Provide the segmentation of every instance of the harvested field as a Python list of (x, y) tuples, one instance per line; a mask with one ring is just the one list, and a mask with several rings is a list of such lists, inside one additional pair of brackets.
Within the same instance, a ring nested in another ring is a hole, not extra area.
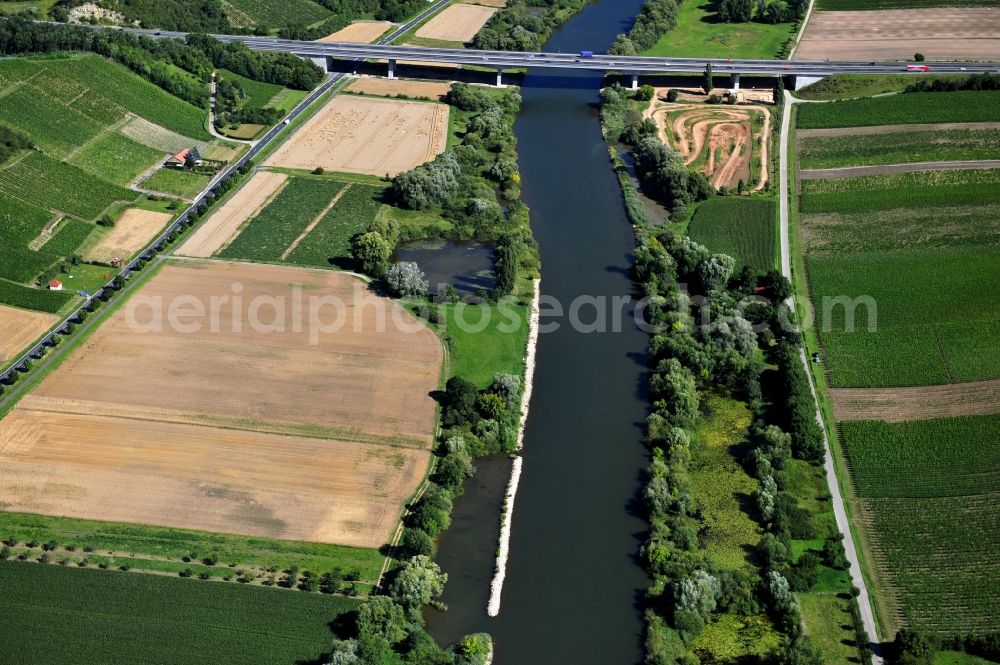
[(251, 179), (233, 196), (227, 201), (203, 224), (190, 237), (178, 250), (178, 254), (196, 257), (209, 257), (219, 251), (236, 235), (242, 224), (256, 214), (277, 194), (287, 181), (287, 176), (279, 173), (265, 172), (256, 172)]
[(446, 82), (393, 79), (377, 77), (365, 77), (357, 79), (348, 86), (347, 91), (360, 94), (391, 97), (402, 94), (410, 97), (439, 101), (451, 90), (451, 84)]
[(385, 100), (353, 96), (337, 96), (304, 125), (268, 159), (267, 165), (311, 170), (318, 167), (333, 171), (392, 176), (431, 160), (446, 149), (449, 109), (448, 105), (398, 100)]
[(111, 230), (103, 236), (99, 242), (85, 252), (84, 259), (90, 261), (108, 262), (115, 257), (127, 259), (144, 247), (172, 218), (172, 214), (133, 208), (129, 208), (120, 216)]
[(24, 310), (0, 304), (0, 362), (11, 360), (15, 356), (32, 342), (39, 337), (58, 321), (58, 316), (41, 312)]
[(929, 60), (995, 59), (1000, 57), (1000, 9), (962, 7), (864, 11), (813, 12), (794, 57), (801, 60), (842, 59), (847, 52), (855, 60), (911, 60), (915, 52), (923, 52)]
[(499, 8), (506, 8), (508, 0), (470, 0), (467, 4), (479, 5), (487, 7)]
[(495, 8), (459, 3), (448, 7), (414, 32), (416, 37), (448, 41), (463, 42), (469, 42), (497, 10)]
[[(10, 510), (370, 547), (384, 543), (395, 527), (401, 506), (423, 479), (429, 462), (437, 408), (429, 393), (437, 387), (443, 355), (437, 336), (390, 301), (373, 296), (360, 281), (346, 274), (286, 267), (182, 260), (166, 266), (0, 424), (0, 503)], [(321, 311), (312, 318), (332, 325), (341, 310), (343, 324), (336, 331), (296, 321), (295, 298), (301, 297), (301, 313)], [(158, 301), (167, 312), (162, 330), (156, 330), (151, 312)], [(184, 309), (175, 325), (168, 325), (170, 307)], [(315, 297), (341, 303), (314, 310)], [(200, 306), (205, 317), (189, 315)]]
[(185, 148), (196, 147), (204, 155), (211, 145), (207, 142), (192, 139), (137, 116), (132, 118), (118, 130), (125, 136), (141, 144), (155, 149), (173, 153)]
[(879, 420), (891, 422), (960, 416), (1000, 414), (1000, 380), (974, 382), (933, 386), (915, 387), (854, 389), (841, 388), (829, 390), (836, 419), (840, 421), (851, 420)]
[(673, 147), (681, 154), (686, 164), (706, 174), (716, 188), (722, 187), (735, 188), (741, 180), (753, 191), (760, 191), (767, 182), (767, 145), (771, 127), (770, 110), (763, 106), (740, 106), (722, 107), (699, 104), (663, 103), (658, 90), (643, 115), (647, 118), (653, 118), (659, 129), (661, 140)]
[(855, 136), (878, 135), (927, 131), (974, 130), (995, 130), (1000, 129), (1000, 122), (971, 122), (969, 123), (938, 123), (916, 124), (890, 125), (809, 129), (796, 129), (796, 141), (811, 138), (827, 138), (849, 136)]
[(320, 39), (317, 41), (330, 42), (369, 43), (374, 42), (393, 25), (386, 21), (359, 21), (351, 24), (340, 30)]

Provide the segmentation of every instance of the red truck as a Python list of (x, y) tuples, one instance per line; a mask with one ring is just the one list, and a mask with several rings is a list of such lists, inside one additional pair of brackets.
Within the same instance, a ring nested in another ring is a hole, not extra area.
[(905, 71), (912, 72), (930, 72), (930, 66), (926, 65), (907, 65)]

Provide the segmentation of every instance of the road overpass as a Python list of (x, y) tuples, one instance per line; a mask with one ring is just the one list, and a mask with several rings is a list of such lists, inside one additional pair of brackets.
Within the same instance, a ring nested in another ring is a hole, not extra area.
[[(739, 75), (820, 77), (836, 74), (872, 74), (928, 73), (907, 71), (916, 63), (839, 60), (835, 61), (763, 60), (707, 58), (677, 58), (605, 55), (595, 53), (592, 57), (582, 57), (576, 53), (526, 52), (439, 48), (399, 45), (304, 41), (252, 36), (213, 35), (222, 42), (241, 42), (254, 51), (286, 52), (326, 64), (328, 71), (334, 69), (334, 60), (388, 60), (389, 76), (394, 76), (396, 63), (400, 61), (413, 61), (431, 64), (474, 66), (495, 69), (499, 77), (503, 70), (524, 68), (567, 69), (622, 73), (633, 76), (633, 86), (639, 75), (658, 73), (701, 74), (707, 64), (711, 64), (716, 75), (731, 75), (738, 88)], [(1000, 62), (924, 62), (931, 74), (1000, 73)], [(133, 29), (134, 33), (147, 36), (184, 38), (187, 33)]]

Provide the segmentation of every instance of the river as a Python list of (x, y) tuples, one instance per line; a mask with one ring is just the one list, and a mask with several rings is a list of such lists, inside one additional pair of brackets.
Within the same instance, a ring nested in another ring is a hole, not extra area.
[[(499, 509), (511, 462), (503, 457), (479, 461), (479, 472), (456, 502), (453, 526), (443, 535), (437, 560), (450, 577), (444, 597), (450, 611), (428, 613), (428, 629), (440, 642), (449, 643), (470, 632), (487, 632), (494, 636), (496, 665), (568, 664), (632, 665), (641, 661), (643, 629), (640, 603), (648, 581), (636, 556), (647, 529), (638, 503), (647, 456), (642, 442), (646, 403), (644, 391), (647, 336), (636, 328), (628, 306), (620, 317), (621, 332), (594, 333), (576, 330), (563, 318), (546, 316), (544, 306), (534, 385), (524, 444), (524, 464), (513, 520), (510, 557), (499, 617), (488, 618), (486, 608), (497, 542)], [(567, 311), (578, 296), (635, 296), (629, 272), (634, 239), (601, 134), (596, 106), (601, 77), (599, 73), (530, 71), (522, 83), (523, 108), (515, 126), (525, 202), (531, 207), (533, 231), (542, 251), (542, 294), (557, 299)], [(545, 51), (605, 51), (618, 33), (627, 31), (643, 0), (599, 0), (566, 23), (547, 43)], [(584, 309), (581, 319), (593, 319), (593, 309)], [(545, 324), (559, 323), (558, 330), (545, 332)]]

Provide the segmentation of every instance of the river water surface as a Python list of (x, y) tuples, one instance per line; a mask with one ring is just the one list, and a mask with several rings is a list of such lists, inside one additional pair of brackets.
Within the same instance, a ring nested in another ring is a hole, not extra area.
[[(450, 611), (428, 613), (428, 628), (439, 641), (451, 642), (468, 633), (483, 631), (494, 635), (496, 665), (632, 665), (641, 661), (642, 623), (640, 603), (647, 579), (636, 557), (646, 529), (637, 500), (647, 459), (642, 440), (646, 401), (643, 391), (647, 336), (632, 324), (631, 308), (625, 307), (620, 332), (590, 333), (574, 330), (567, 320), (543, 315), (534, 387), (523, 450), (524, 464), (513, 520), (510, 558), (499, 617), (490, 618), (485, 614), (498, 534), (498, 515), (511, 462), (501, 457), (480, 461), (478, 474), (455, 505), (454, 524), (443, 536), (437, 560), (450, 576), (444, 599)], [(597, 110), (600, 74), (533, 70), (524, 78), (522, 110), (516, 125), (524, 201), (531, 207), (533, 231), (542, 251), (542, 294), (557, 298), (567, 310), (578, 296), (634, 296), (629, 270), (634, 239), (600, 131)], [(617, 34), (628, 30), (643, 0), (600, 0), (566, 23), (545, 46), (548, 51), (606, 50)], [(585, 308), (581, 318), (592, 321), (594, 310)], [(558, 331), (545, 332), (545, 324), (560, 323)]]

